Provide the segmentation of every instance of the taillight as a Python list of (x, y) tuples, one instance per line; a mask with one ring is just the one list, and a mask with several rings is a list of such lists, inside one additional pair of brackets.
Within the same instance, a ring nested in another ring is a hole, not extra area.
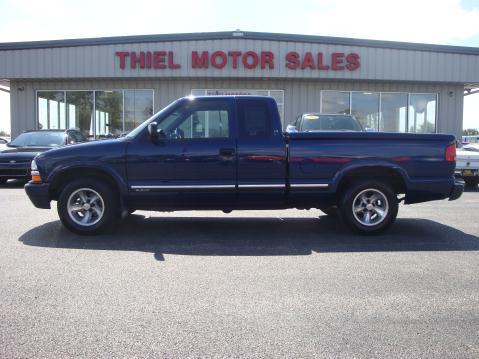
[(446, 147), (445, 156), (445, 160), (451, 162), (457, 161), (456, 160), (456, 148), (455, 144), (451, 144)]

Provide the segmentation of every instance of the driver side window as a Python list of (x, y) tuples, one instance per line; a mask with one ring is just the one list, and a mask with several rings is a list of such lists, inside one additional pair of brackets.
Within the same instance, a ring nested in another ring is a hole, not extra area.
[(224, 110), (197, 110), (193, 112), (174, 127), (170, 132), (173, 134), (172, 138), (185, 139), (210, 138), (229, 138), (229, 120), (228, 111)]

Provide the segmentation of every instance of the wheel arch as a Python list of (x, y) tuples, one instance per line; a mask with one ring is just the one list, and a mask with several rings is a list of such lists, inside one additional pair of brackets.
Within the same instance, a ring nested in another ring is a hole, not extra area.
[(94, 167), (85, 165), (79, 165), (62, 169), (56, 172), (49, 178), (50, 188), (50, 198), (57, 201), (63, 187), (73, 180), (89, 177), (99, 179), (112, 186), (119, 195), (124, 194), (126, 190), (126, 185), (113, 174), (109, 171), (103, 168)]
[(372, 164), (370, 165), (365, 165), (350, 167), (344, 170), (340, 173), (336, 182), (337, 183), (336, 190), (338, 197), (343, 193), (350, 183), (360, 180), (368, 179), (380, 181), (389, 184), (396, 193), (407, 193), (407, 174), (400, 168), (384, 164)]

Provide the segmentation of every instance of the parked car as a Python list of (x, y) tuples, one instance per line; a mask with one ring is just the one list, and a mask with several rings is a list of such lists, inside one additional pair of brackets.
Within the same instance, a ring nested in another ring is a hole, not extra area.
[(470, 151), (479, 152), (479, 143), (469, 143), (471, 144), (467, 144), (462, 147), (464, 149), (462, 150)]
[(35, 130), (24, 132), (6, 145), (7, 147), (0, 151), (0, 183), (4, 183), (9, 179), (29, 179), (31, 162), (36, 155), (59, 146), (78, 143), (86, 141), (86, 138), (77, 130), (70, 129), (68, 130)]
[(297, 117), (296, 121), (292, 124), (287, 126), (286, 132), (307, 132), (330, 131), (364, 131), (361, 125), (353, 115), (339, 114), (308, 113), (307, 113), (305, 113)]
[(0, 151), (6, 147), (9, 141), (7, 138), (0, 138)]
[(457, 152), (456, 169), (455, 171), (456, 177), (462, 178), (467, 186), (472, 187), (476, 187), (479, 183), (479, 148), (471, 144), (458, 149)]
[(349, 132), (303, 132), (284, 134), (274, 98), (250, 96), (180, 98), (122, 138), (87, 143), (76, 146), (55, 149), (38, 155), (32, 163), (32, 181), (25, 185), (26, 193), (37, 208), (49, 208), (52, 200), (57, 201), (57, 210), (62, 223), (72, 231), (82, 234), (96, 233), (110, 227), (116, 219), (138, 209), (161, 211), (215, 209), (226, 211), (248, 209), (318, 208), (327, 211), (336, 207), (340, 217), (354, 230), (362, 234), (375, 234), (383, 231), (393, 223), (397, 214), (400, 194), (406, 204), (449, 198), (454, 201), (463, 193), (464, 181), (454, 179), (455, 159), (455, 139), (453, 135), (394, 133)]

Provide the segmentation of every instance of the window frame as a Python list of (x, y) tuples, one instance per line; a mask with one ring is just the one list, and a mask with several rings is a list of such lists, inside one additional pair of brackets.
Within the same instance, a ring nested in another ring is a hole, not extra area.
[[(63, 92), (64, 99), (65, 103), (65, 120), (67, 117), (66, 115), (68, 110), (68, 106), (66, 106), (66, 92), (93, 92), (93, 105), (92, 109), (93, 115), (92, 122), (93, 120), (93, 130), (94, 134), (93, 139), (97, 139), (101, 137), (97, 134), (96, 127), (96, 92), (115, 91), (122, 92), (122, 132), (126, 131), (125, 130), (125, 91), (130, 90), (136, 91), (137, 90), (152, 91), (152, 100), (153, 116), (155, 113), (155, 89), (151, 88), (111, 88), (99, 89), (76, 89), (72, 90), (66, 89), (35, 89), (35, 124), (34, 129), (39, 130), (39, 109), (38, 92)], [(68, 121), (67, 120), (66, 126), (66, 130), (70, 129)]]
[(400, 133), (414, 133), (409, 131), (409, 109), (411, 102), (411, 95), (434, 95), (435, 97), (434, 133), (438, 133), (439, 103), (440, 98), (438, 92), (418, 92), (396, 91), (355, 90), (327, 89), (329, 90), (320, 90), (320, 113), (324, 112), (323, 111), (323, 92), (344, 92), (349, 93), (349, 114), (352, 115), (352, 93), (362, 93), (366, 92), (377, 93), (379, 94), (378, 109), (378, 120), (377, 127), (379, 132), (381, 117), (381, 106), (382, 102), (381, 100), (382, 94), (407, 94), (406, 115), (406, 132), (397, 132)]
[[(200, 88), (195, 88), (191, 89), (190, 93), (192, 96), (207, 96), (208, 91), (243, 92), (250, 92), (265, 91), (269, 93), (266, 96), (274, 97), (270, 94), (275, 91), (280, 91), (282, 94), (282, 102), (277, 102), (275, 98), (275, 100), (278, 107), (278, 110), (280, 116), (281, 122), (284, 126), (284, 118), (285, 96), (285, 89), (278, 89), (270, 88), (266, 89), (260, 88), (251, 88), (247, 89), (241, 88), (237, 89), (225, 88), (206, 88), (208, 89)], [(261, 96), (263, 95), (257, 95), (253, 94), (251, 95), (246, 94), (237, 96)], [(193, 92), (202, 92), (202, 95), (195, 94)], [(229, 96), (227, 95), (208, 95), (211, 96)], [(280, 105), (281, 107), (281, 111), (279, 111)]]
[[(217, 102), (222, 101), (226, 104), (226, 109), (221, 111), (226, 111), (228, 114), (228, 136), (224, 137), (208, 137), (186, 138), (171, 138), (167, 137), (162, 139), (162, 141), (173, 142), (184, 142), (188, 141), (192, 142), (209, 140), (210, 141), (227, 140), (231, 140), (235, 138), (234, 119), (234, 107), (231, 101), (225, 100), (216, 99), (213, 97), (210, 99), (202, 99), (202, 103), (198, 104), (193, 104), (192, 109), (188, 109), (186, 117), (184, 114), (174, 121), (169, 127), (173, 125), (178, 122), (183, 123), (193, 112), (198, 111), (208, 111), (201, 108), (203, 106), (208, 107), (207, 104), (209, 102)], [(171, 115), (174, 112), (170, 112), (167, 117)], [(193, 106), (197, 106), (196, 110)], [(161, 128), (161, 121), (159, 124)], [(216, 108), (214, 111), (218, 111)], [(167, 119), (165, 118), (163, 121)]]

